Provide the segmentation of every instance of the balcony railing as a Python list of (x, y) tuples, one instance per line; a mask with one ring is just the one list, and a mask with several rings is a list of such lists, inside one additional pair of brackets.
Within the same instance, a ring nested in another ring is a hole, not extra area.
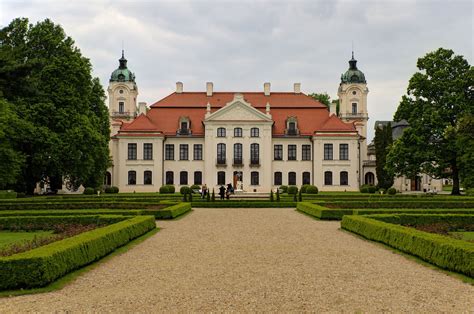
[(299, 133), (297, 129), (287, 129), (286, 131), (286, 135), (292, 136), (296, 136), (300, 134)]
[(131, 115), (132, 114), (128, 111), (114, 111), (116, 112), (112, 112), (112, 116), (117, 117), (130, 117)]
[(234, 158), (233, 161), (233, 166), (243, 166), (243, 162), (242, 158)]
[(191, 135), (191, 130), (189, 129), (178, 129), (177, 131), (177, 135)]
[(341, 118), (367, 118), (368, 116), (368, 114), (366, 113), (359, 112), (355, 113), (349, 113), (341, 114)]
[(257, 167), (255, 166), (260, 166), (259, 158), (251, 158), (250, 162), (250, 166)]
[(226, 166), (226, 158), (220, 157), (221, 158), (217, 158), (216, 161), (216, 166)]
[(363, 166), (376, 166), (376, 160), (364, 160), (363, 162)]

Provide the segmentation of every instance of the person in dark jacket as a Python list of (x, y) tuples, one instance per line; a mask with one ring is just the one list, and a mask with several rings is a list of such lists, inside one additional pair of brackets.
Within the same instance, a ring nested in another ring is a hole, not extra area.
[(219, 193), (221, 201), (222, 200), (224, 200), (225, 196), (225, 190), (226, 190), (224, 186), (221, 185), (219, 189)]

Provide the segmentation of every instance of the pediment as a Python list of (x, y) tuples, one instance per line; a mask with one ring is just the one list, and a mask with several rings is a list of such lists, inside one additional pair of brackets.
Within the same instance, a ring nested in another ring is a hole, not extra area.
[(251, 104), (247, 103), (240, 94), (236, 94), (231, 102), (227, 103), (224, 107), (209, 115), (205, 120), (206, 122), (213, 121), (264, 121), (273, 122), (271, 116), (264, 113), (252, 107)]

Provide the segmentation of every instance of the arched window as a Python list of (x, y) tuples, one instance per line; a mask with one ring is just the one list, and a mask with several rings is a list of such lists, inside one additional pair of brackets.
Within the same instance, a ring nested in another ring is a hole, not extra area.
[(136, 171), (128, 171), (128, 184), (131, 185), (135, 185), (136, 183)]
[(217, 144), (217, 164), (225, 164), (226, 158), (226, 144), (222, 143), (218, 143), (220, 144)]
[(110, 172), (108, 170), (105, 175), (104, 185), (105, 184), (107, 186), (111, 186), (112, 184), (112, 176)]
[(373, 173), (371, 172), (367, 172), (365, 175), (365, 184), (369, 184), (374, 185), (375, 181), (375, 177)]
[(242, 128), (238, 127), (236, 128), (234, 128), (234, 137), (242, 137), (243, 135)]
[(282, 185), (282, 172), (275, 172), (274, 175), (274, 185)]
[(252, 138), (253, 137), (259, 137), (259, 128), (251, 128), (250, 133)]
[(144, 171), (144, 184), (147, 185), (151, 185), (152, 183), (152, 171)]
[(296, 173), (294, 172), (289, 172), (288, 175), (288, 185), (296, 185)]
[(202, 183), (202, 172), (200, 171), (195, 171), (194, 174), (194, 184), (197, 185), (201, 185)]
[(326, 185), (330, 185), (334, 184), (332, 182), (332, 173), (331, 171), (327, 171), (325, 172), (324, 173), (324, 184)]
[(357, 114), (357, 103), (352, 103), (352, 114)]
[(259, 163), (259, 144), (255, 143), (252, 143), (250, 147), (250, 153), (251, 165), (258, 165)]
[(297, 118), (293, 116), (289, 116), (291, 117), (287, 117), (286, 122), (286, 127), (285, 134), (288, 135), (298, 135), (299, 132), (298, 131)]
[(259, 173), (257, 172), (251, 172), (251, 185), (259, 185)]
[(219, 127), (217, 130), (217, 137), (226, 137), (226, 129), (222, 127)]
[(346, 171), (341, 171), (340, 174), (340, 185), (348, 185), (348, 172)]
[(166, 181), (165, 181), (167, 185), (173, 185), (174, 183), (174, 175), (173, 171), (167, 171), (165, 177), (166, 175)]
[(305, 184), (310, 184), (310, 172), (303, 172), (302, 177), (302, 182), (303, 186)]
[(191, 133), (191, 126), (190, 128), (191, 122), (189, 118), (190, 117), (180, 117), (179, 120), (179, 128), (177, 134), (180, 135), (190, 135)]
[(234, 159), (233, 163), (236, 165), (241, 165), (242, 163), (242, 154), (243, 156), (242, 149), (242, 144), (240, 143), (235, 143), (234, 146)]
[(225, 182), (225, 173), (224, 171), (220, 171), (218, 172), (217, 173), (217, 184), (219, 185), (223, 185), (227, 184)]
[(188, 172), (186, 171), (181, 171), (180, 174), (180, 185), (187, 185), (188, 183)]

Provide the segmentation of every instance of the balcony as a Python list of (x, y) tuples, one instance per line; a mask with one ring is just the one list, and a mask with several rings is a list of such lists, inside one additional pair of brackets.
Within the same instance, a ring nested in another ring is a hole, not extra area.
[(233, 161), (233, 166), (243, 166), (243, 162), (242, 158), (234, 158)]
[(376, 165), (376, 160), (364, 160), (363, 162), (363, 166), (366, 167), (375, 167)]
[(253, 167), (259, 167), (260, 165), (259, 158), (251, 158), (250, 162), (250, 166)]
[(177, 131), (177, 135), (191, 135), (191, 131), (188, 127), (187, 129), (178, 129)]
[(221, 167), (225, 167), (227, 165), (226, 162), (226, 158), (222, 157), (220, 157), (216, 159), (216, 166)]
[(119, 117), (126, 118), (130, 118), (132, 116), (130, 112), (131, 111), (114, 111), (116, 112), (112, 112), (112, 116), (115, 118), (121, 118)]
[(368, 114), (367, 113), (357, 112), (355, 113), (350, 113), (340, 114), (341, 118), (352, 119), (364, 119), (368, 118)]

